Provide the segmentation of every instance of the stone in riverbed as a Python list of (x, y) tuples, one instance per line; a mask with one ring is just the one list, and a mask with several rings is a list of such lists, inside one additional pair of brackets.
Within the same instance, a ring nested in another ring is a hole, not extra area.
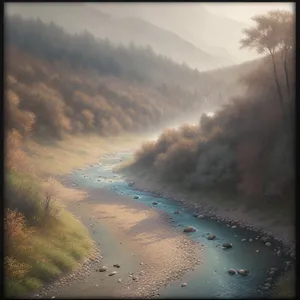
[(236, 228), (236, 227), (235, 225), (230, 228), (234, 229)]
[(214, 240), (216, 237), (214, 234), (210, 233), (207, 238), (209, 240)]
[(271, 243), (269, 242), (267, 242), (266, 241), (265, 246), (270, 247), (271, 245)]
[(246, 242), (248, 240), (244, 238), (240, 241), (242, 242)]
[(197, 229), (191, 226), (189, 226), (184, 228), (183, 232), (190, 233), (191, 232), (195, 232), (196, 230)]
[(139, 199), (139, 196), (134, 196), (134, 199)]
[(112, 271), (114, 272), (109, 273), (109, 276), (112, 276), (118, 273), (116, 271)]
[(181, 287), (186, 287), (187, 285), (187, 283), (183, 283), (182, 282)]
[(118, 264), (114, 264), (113, 267), (120, 268), (120, 265)]
[(229, 269), (228, 272), (229, 275), (235, 275), (236, 274), (236, 270), (232, 269)]
[(138, 279), (138, 277), (136, 276), (132, 276), (132, 279), (135, 281), (139, 280)]
[(266, 279), (266, 282), (271, 283), (273, 282), (273, 279), (270, 277)]
[(101, 269), (100, 267), (98, 271), (100, 272), (104, 272), (108, 269), (107, 268), (106, 266), (102, 266)]
[(245, 269), (241, 269), (237, 271), (240, 275), (245, 276), (247, 276), (249, 272), (249, 271)]
[(175, 214), (179, 214), (181, 212), (179, 210), (175, 210), (174, 213)]
[(199, 219), (203, 219), (204, 217), (204, 215), (201, 215), (201, 214), (196, 217)]
[(228, 242), (224, 243), (222, 245), (223, 248), (232, 248), (232, 244)]
[(155, 201), (154, 202), (153, 200), (152, 205), (157, 205), (159, 203)]

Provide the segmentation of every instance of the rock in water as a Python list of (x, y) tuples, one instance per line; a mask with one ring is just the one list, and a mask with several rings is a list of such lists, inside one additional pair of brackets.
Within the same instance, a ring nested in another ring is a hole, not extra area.
[(241, 240), (241, 242), (246, 242), (248, 240), (244, 238), (244, 239)]
[(233, 275), (237, 274), (236, 273), (236, 270), (232, 269), (229, 269), (228, 272), (228, 274)]
[(204, 215), (198, 215), (197, 218), (199, 219), (203, 219), (204, 217)]
[(153, 200), (152, 205), (157, 205), (159, 203), (155, 201), (154, 202)]
[(189, 227), (185, 227), (183, 231), (184, 232), (190, 233), (191, 232), (195, 232), (196, 230), (197, 229), (191, 226), (187, 226)]
[(249, 272), (249, 271), (245, 269), (241, 269), (237, 271), (240, 275), (245, 276), (247, 276)]
[(181, 211), (178, 210), (174, 211), (174, 214), (179, 214), (180, 212)]
[(106, 268), (108, 267), (104, 266), (102, 267), (97, 271), (102, 272), (104, 272), (108, 269)]
[(271, 245), (271, 243), (269, 242), (267, 242), (266, 241), (265, 246), (270, 247)]
[(210, 233), (207, 238), (209, 240), (214, 240), (216, 237), (214, 234)]
[(139, 280), (138, 279), (138, 277), (136, 276), (132, 276), (132, 279), (135, 281)]
[(228, 242), (227, 243), (223, 243), (222, 246), (224, 248), (232, 248), (232, 244)]
[(120, 268), (120, 265), (118, 264), (114, 264), (113, 267)]
[(134, 199), (139, 199), (139, 196), (134, 196)]
[(182, 282), (181, 287), (186, 287), (187, 285), (187, 283), (183, 283)]
[(112, 276), (118, 273), (116, 271), (112, 271), (114, 272), (109, 273), (109, 276)]

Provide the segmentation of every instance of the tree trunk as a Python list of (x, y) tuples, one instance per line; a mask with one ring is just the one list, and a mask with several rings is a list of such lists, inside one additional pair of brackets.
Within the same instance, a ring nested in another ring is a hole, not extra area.
[(290, 88), (289, 79), (287, 67), (287, 49), (285, 49), (284, 52), (284, 64), (285, 76), (287, 89), (289, 97), (290, 97), (291, 93), (290, 92)]
[(285, 109), (283, 100), (283, 96), (279, 81), (278, 76), (275, 59), (274, 57), (274, 53), (270, 52), (272, 60), (273, 66), (274, 77), (277, 89), (278, 94), (279, 96), (279, 100), (283, 114), (283, 122), (284, 132), (285, 130), (286, 134), (289, 134), (287, 126), (288, 120), (287, 121), (287, 116), (285, 112)]
[(289, 105), (290, 113), (291, 114), (286, 117), (291, 121), (289, 122), (292, 127), (294, 126), (293, 119), (294, 121), (294, 114), (295, 112), (294, 107), (293, 103), (294, 104), (293, 98), (291, 93), (290, 84), (289, 76), (288, 72), (287, 61), (287, 53), (288, 49), (285, 49), (284, 52), (284, 65), (285, 77), (288, 94), (288, 96), (290, 101)]
[(285, 111), (284, 106), (283, 97), (280, 85), (278, 78), (277, 70), (274, 55), (272, 52), (271, 55), (273, 66), (274, 77), (277, 89), (277, 90), (279, 97), (280, 104), (284, 115), (285, 117)]

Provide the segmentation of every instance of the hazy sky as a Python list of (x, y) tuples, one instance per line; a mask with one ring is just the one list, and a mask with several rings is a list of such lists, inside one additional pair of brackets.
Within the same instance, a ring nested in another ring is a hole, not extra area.
[(251, 22), (251, 17), (256, 14), (262, 14), (274, 9), (282, 9), (292, 11), (294, 11), (294, 7), (295, 3), (291, 2), (260, 2), (262, 3), (256, 2), (248, 2), (240, 3), (236, 2), (232, 3), (228, 2), (229, 3), (225, 3), (202, 3), (211, 13), (221, 15), (240, 21), (247, 22), (247, 23)]

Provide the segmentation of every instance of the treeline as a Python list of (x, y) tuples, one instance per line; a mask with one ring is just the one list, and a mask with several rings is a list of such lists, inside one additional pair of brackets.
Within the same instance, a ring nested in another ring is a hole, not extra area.
[[(48, 25), (39, 20), (26, 20), (17, 15), (5, 18), (5, 43), (12, 45), (23, 51), (52, 62), (66, 59), (74, 69), (84, 68), (97, 70), (101, 75), (109, 75), (142, 82), (168, 83), (184, 85), (190, 88), (197, 88), (200, 82), (208, 78), (197, 71), (176, 63), (166, 57), (160, 56), (155, 54), (150, 47), (144, 48), (138, 47), (133, 44), (128, 48), (121, 45), (118, 47), (112, 45), (107, 39), (103, 40), (95, 37), (87, 31), (77, 34), (70, 34), (65, 32), (63, 28), (56, 25), (52, 22)], [(205, 87), (205, 81), (202, 86)]]
[[(292, 42), (285, 54), (276, 50), (262, 60), (260, 66), (254, 71), (243, 79), (246, 90), (244, 95), (233, 99), (212, 117), (202, 115), (199, 126), (184, 125), (178, 130), (167, 130), (154, 142), (146, 143), (136, 154), (136, 163), (144, 168), (154, 170), (165, 180), (193, 191), (200, 191), (206, 189), (231, 190), (256, 202), (262, 204), (261, 199), (273, 199), (283, 207), (294, 201), (295, 178), (294, 173), (294, 114), (295, 96), (292, 88), (295, 84), (295, 75), (294, 71), (295, 59)], [(286, 37), (285, 41), (292, 41)], [(282, 42), (277, 36), (277, 41)]]
[[(206, 80), (200, 80), (200, 73), (178, 65), (147, 50), (134, 48), (129, 49), (121, 47), (117, 48), (112, 47), (108, 41), (98, 40), (86, 32), (80, 35), (72, 35), (65, 33), (63, 29), (53, 24), (45, 24), (38, 20), (24, 20), (17, 16), (6, 19), (6, 30), (5, 67), (6, 71), (5, 86), (5, 97), (7, 114), (6, 123), (8, 130), (14, 128), (23, 134), (27, 134), (30, 127), (34, 135), (45, 135), (60, 138), (65, 134), (75, 134), (81, 132), (94, 132), (104, 135), (111, 135), (118, 134), (124, 131), (136, 132), (156, 129), (167, 125), (170, 120), (174, 121), (178, 117), (190, 114), (200, 110), (206, 92), (200, 89), (188, 89), (183, 80), (188, 80), (192, 76), (194, 81), (207, 86)], [(159, 81), (159, 76), (154, 75), (152, 80), (151, 74), (153, 70), (161, 74), (165, 80)], [(142, 81), (133, 75), (142, 72)]]
[(15, 95), (7, 97), (11, 120), (9, 126), (23, 127), (17, 122), (34, 122), (33, 131), (58, 137), (66, 133), (72, 133), (92, 131), (106, 135), (117, 134), (123, 131), (153, 130), (167, 125), (169, 120), (192, 113), (200, 113), (204, 99), (208, 97), (212, 107), (226, 101), (230, 95), (238, 93), (240, 87), (237, 82), (237, 78), (251, 69), (250, 65), (230, 68), (214, 72), (200, 73), (185, 66), (176, 64), (167, 58), (155, 54), (149, 47), (145, 49), (132, 46), (128, 48), (112, 46), (108, 40), (97, 39), (87, 32), (71, 35), (53, 23), (46, 24), (38, 20), (23, 20), (19, 15), (5, 18), (5, 66), (8, 76), (6, 80), (6, 92)]
[(168, 121), (185, 114), (189, 114), (195, 110), (200, 110), (201, 102), (201, 96), (176, 87), (163, 85), (155, 89), (125, 81), (114, 77), (100, 76), (89, 70), (83, 69), (75, 71), (64, 61), (48, 62), (34, 57), (29, 54), (24, 53), (13, 47), (6, 47), (7, 75), (5, 79), (5, 89), (6, 127), (9, 131), (14, 128), (23, 134), (27, 134), (30, 127), (34, 135), (48, 135), (59, 139), (65, 134), (73, 134), (85, 132), (93, 132), (103, 135), (115, 135), (124, 132), (136, 132), (156, 129), (166, 125)]

